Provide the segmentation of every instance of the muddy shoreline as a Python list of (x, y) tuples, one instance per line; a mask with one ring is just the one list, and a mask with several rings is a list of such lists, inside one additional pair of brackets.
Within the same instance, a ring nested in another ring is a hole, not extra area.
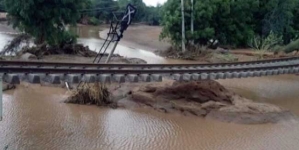
[[(130, 108), (131, 105), (153, 109), (163, 113), (176, 113), (189, 116), (196, 116), (202, 118), (208, 118), (224, 122), (228, 122), (240, 124), (255, 124), (276, 123), (297, 118), (290, 111), (271, 104), (255, 102), (239, 95), (227, 89), (215, 81), (204, 81), (184, 83), (180, 83), (172, 81), (167, 81), (167, 82), (152, 84), (142, 84), (127, 86), (123, 87), (123, 86), (113, 92), (114, 98), (118, 105), (124, 108)], [(122, 93), (118, 93), (118, 91), (122, 91)]]

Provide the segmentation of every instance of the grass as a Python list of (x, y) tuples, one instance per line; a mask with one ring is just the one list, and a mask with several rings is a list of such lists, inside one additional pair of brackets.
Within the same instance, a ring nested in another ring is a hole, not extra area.
[(249, 41), (249, 46), (254, 49), (254, 50), (263, 52), (272, 51), (273, 49), (273, 48), (282, 43), (282, 37), (280, 36), (278, 36), (272, 32), (270, 32), (270, 34), (268, 36), (264, 37), (258, 35), (251, 39), (250, 43)]
[(238, 58), (236, 57), (232, 54), (222, 54), (214, 53), (211, 58), (211, 59), (215, 59), (217, 61), (213, 63), (226, 62), (234, 62), (238, 61)]
[(299, 50), (299, 39), (298, 39), (294, 41), (293, 41), (287, 45), (283, 47), (282, 48), (283, 51), (287, 53), (290, 53), (296, 50)]

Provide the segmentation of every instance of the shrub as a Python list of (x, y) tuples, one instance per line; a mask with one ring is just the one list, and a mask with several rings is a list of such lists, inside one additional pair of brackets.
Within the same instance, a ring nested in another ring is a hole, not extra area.
[(275, 34), (271, 31), (269, 35), (265, 37), (262, 37), (258, 35), (251, 39), (249, 43), (249, 46), (254, 49), (258, 51), (272, 51), (276, 46), (281, 44), (283, 40), (282, 41), (282, 37)]
[(94, 17), (91, 17), (89, 20), (89, 24), (93, 25), (97, 25), (101, 24), (100, 20)]
[(299, 50), (299, 39), (298, 39), (294, 41), (293, 41), (287, 45), (282, 47), (282, 50), (287, 53), (294, 52), (292, 51)]

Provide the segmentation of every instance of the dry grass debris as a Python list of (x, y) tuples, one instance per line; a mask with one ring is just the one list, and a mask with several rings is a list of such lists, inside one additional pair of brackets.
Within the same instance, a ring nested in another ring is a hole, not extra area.
[(76, 104), (87, 105), (106, 106), (114, 108), (116, 107), (116, 105), (111, 99), (111, 94), (107, 87), (103, 84), (99, 83), (84, 83), (80, 85), (77, 90), (73, 91), (72, 95), (64, 102), (69, 103)]

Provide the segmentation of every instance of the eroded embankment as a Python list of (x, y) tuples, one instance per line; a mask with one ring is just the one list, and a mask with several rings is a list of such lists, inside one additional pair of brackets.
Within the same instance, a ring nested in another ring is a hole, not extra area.
[[(109, 105), (99, 105), (102, 106), (113, 106), (113, 108), (120, 107), (130, 108), (146, 106), (165, 113), (180, 113), (186, 115), (194, 115), (199, 117), (210, 118), (226, 122), (231, 122), (245, 124), (251, 124), (274, 123), (295, 117), (290, 112), (274, 105), (263, 103), (258, 103), (238, 95), (227, 89), (216, 81), (208, 80), (202, 80), (204, 81), (190, 82), (171, 82), (173, 81), (159, 83), (141, 84), (108, 85), (111, 96), (109, 100)], [(100, 98), (100, 102), (104, 99), (100, 96), (91, 96), (93, 92), (87, 92), (83, 96), (77, 93), (78, 94), (70, 99), (79, 99), (79, 104), (93, 104), (92, 102), (82, 103), (82, 99), (92, 97), (92, 99), (96, 98)]]
[(178, 111), (185, 114), (186, 113), (202, 117), (211, 118), (227, 122), (247, 124), (275, 123), (283, 120), (288, 119), (294, 116), (288, 111), (274, 105), (263, 103), (258, 103), (238, 95), (228, 90), (217, 82), (210, 80), (205, 81), (191, 82), (175, 82), (171, 85), (165, 86), (149, 85), (132, 92), (131, 99), (136, 102), (166, 112)]

